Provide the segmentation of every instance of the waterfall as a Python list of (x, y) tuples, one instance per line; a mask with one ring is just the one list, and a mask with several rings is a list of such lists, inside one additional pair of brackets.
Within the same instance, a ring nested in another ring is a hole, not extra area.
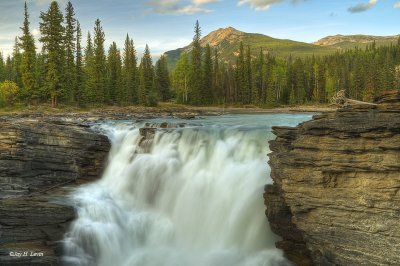
[[(108, 164), (101, 179), (94, 183), (78, 188), (71, 197), (77, 209), (78, 215), (65, 238), (65, 254), (62, 262), (67, 265), (134, 266), (247, 266), (290, 265), (283, 257), (282, 252), (275, 248), (276, 237), (270, 230), (265, 214), (262, 194), (264, 185), (269, 182), (269, 168), (267, 164), (268, 138), (273, 138), (272, 134), (267, 132), (276, 119), (267, 126), (259, 126), (260, 121), (237, 126), (238, 120), (234, 117), (226, 117), (222, 120), (208, 119), (191, 124), (187, 120), (184, 128), (177, 127), (179, 121), (170, 121), (175, 128), (161, 128), (149, 130), (139, 129), (150, 125), (142, 123), (112, 122), (99, 125), (97, 129), (107, 133), (112, 143)], [(310, 117), (304, 115), (290, 119), (290, 126)]]

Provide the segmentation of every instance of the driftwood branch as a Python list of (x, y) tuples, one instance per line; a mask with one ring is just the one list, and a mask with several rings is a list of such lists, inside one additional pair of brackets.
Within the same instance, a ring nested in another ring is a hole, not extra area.
[(346, 98), (344, 89), (339, 91), (330, 99), (331, 106), (332, 105), (333, 105), (341, 107), (362, 106), (376, 106), (378, 105), (373, 103), (361, 101)]

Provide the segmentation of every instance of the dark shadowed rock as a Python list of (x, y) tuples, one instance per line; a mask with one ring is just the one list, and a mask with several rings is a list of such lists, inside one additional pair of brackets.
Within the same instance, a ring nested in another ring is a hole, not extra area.
[[(0, 122), (0, 244), (0, 265), (59, 265), (59, 245), (68, 224), (75, 216), (73, 208), (63, 204), (63, 191), (58, 188), (74, 185), (94, 179), (100, 176), (110, 145), (107, 137), (91, 131), (87, 125), (81, 123), (52, 118), (1, 117)], [(57, 203), (53, 202), (53, 198), (58, 198)]]

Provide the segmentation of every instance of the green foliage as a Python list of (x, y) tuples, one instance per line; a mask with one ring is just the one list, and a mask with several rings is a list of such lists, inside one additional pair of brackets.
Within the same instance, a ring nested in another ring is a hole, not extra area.
[(214, 100), (213, 95), (214, 88), (213, 87), (213, 65), (211, 55), (211, 49), (209, 45), (207, 45), (206, 48), (204, 56), (203, 73), (203, 78), (202, 76), (203, 83), (203, 87), (201, 91), (201, 103), (207, 105), (212, 104)]
[(85, 78), (84, 65), (82, 53), (82, 49), (81, 45), (82, 35), (80, 24), (81, 23), (77, 22), (76, 37), (76, 66), (75, 73), (76, 77), (75, 78), (74, 97), (74, 101), (79, 107), (84, 101), (84, 82)]
[(40, 40), (43, 45), (43, 50), (46, 57), (47, 64), (45, 86), (47, 94), (50, 95), (52, 107), (57, 107), (59, 95), (62, 95), (64, 87), (64, 78), (63, 74), (64, 68), (64, 28), (62, 24), (64, 19), (57, 2), (53, 1), (46, 13), (42, 12), (40, 16), (41, 20), (40, 25), (41, 36)]
[(168, 70), (166, 58), (163, 54), (157, 62), (156, 61), (155, 70), (155, 86), (159, 96), (162, 101), (165, 101), (171, 98), (171, 93), (170, 88), (171, 84)]
[(3, 55), (0, 51), (0, 82), (4, 81), (5, 79), (5, 74), (6, 76), (5, 69), (5, 64)]
[[(178, 103), (199, 105), (228, 104), (238, 106), (258, 105), (265, 107), (272, 107), (282, 104), (326, 103), (338, 90), (345, 90), (348, 97), (360, 100), (370, 100), (385, 90), (400, 89), (400, 37), (397, 44), (393, 43), (389, 46), (383, 46), (379, 43), (368, 44), (362, 49), (358, 48), (332, 53), (331, 47), (314, 50), (315, 45), (298, 43), (286, 40), (277, 40), (263, 35), (239, 33), (239, 41), (222, 40), (213, 53), (210, 46), (200, 47), (201, 32), (199, 21), (196, 22), (191, 52), (177, 51), (180, 56), (170, 77), (167, 61), (171, 59), (170, 54), (161, 56), (154, 67), (148, 45), (146, 48), (138, 69), (138, 60), (133, 40), (127, 35), (122, 55), (114, 41), (106, 55), (104, 46), (105, 36), (99, 19), (96, 20), (93, 35), (88, 32), (86, 47), (81, 47), (82, 35), (80, 26), (74, 17), (75, 13), (71, 3), (67, 2), (65, 20), (57, 2), (53, 1), (46, 12), (41, 12), (40, 19), (41, 42), (43, 48), (41, 53), (36, 54), (34, 38), (30, 32), (27, 6), (25, 3), (22, 37), (16, 38), (12, 55), (4, 59), (0, 53), (0, 82), (8, 80), (2, 83), (2, 105), (10, 105), (18, 99), (22, 104), (47, 102), (51, 99), (52, 106), (56, 107), (59, 101), (64, 104), (89, 105), (114, 105), (139, 104), (147, 106), (155, 106), (159, 100), (166, 101), (175, 96)], [(297, 56), (290, 56), (289, 52)], [(281, 52), (287, 49), (287, 53)]]
[(14, 81), (19, 87), (23, 87), (21, 70), (22, 55), (20, 49), (20, 45), (18, 39), (18, 37), (16, 37), (13, 49), (13, 53), (12, 57), (10, 73), (11, 78), (10, 80)]
[(65, 18), (65, 38), (64, 42), (65, 46), (65, 66), (64, 73), (65, 85), (65, 89), (64, 96), (67, 102), (74, 102), (75, 95), (77, 83), (77, 74), (74, 72), (77, 70), (75, 64), (76, 42), (76, 34), (77, 28), (74, 9), (71, 2), (68, 1), (65, 12), (66, 13)]
[(139, 73), (137, 65), (137, 56), (133, 41), (127, 34), (124, 47), (123, 56), (122, 79), (122, 89), (117, 97), (119, 102), (125, 102), (131, 104), (138, 103), (139, 85)]
[(175, 91), (177, 101), (180, 103), (188, 104), (189, 94), (189, 88), (190, 66), (188, 56), (189, 55), (185, 52), (183, 53), (182, 53), (180, 58), (175, 69), (174, 70), (172, 75), (173, 79), (172, 78), (173, 87)]
[(85, 68), (86, 70), (85, 103), (95, 104), (99, 104), (101, 105), (105, 103), (107, 94), (106, 78), (107, 68), (105, 51), (104, 46), (105, 39), (105, 35), (101, 26), (101, 22), (98, 18), (95, 22), (93, 44), (90, 37), (90, 33), (88, 33), (86, 52), (86, 64)]
[(151, 57), (150, 50), (147, 44), (139, 68), (140, 81), (139, 94), (139, 103), (146, 106), (156, 106), (158, 101), (156, 91), (155, 93), (154, 78), (154, 70)]
[(122, 65), (120, 52), (115, 42), (113, 42), (109, 49), (108, 53), (107, 64), (107, 91), (106, 100), (108, 104), (116, 104), (118, 99), (117, 95), (120, 95), (120, 91), (122, 83), (121, 75)]
[(19, 90), (18, 86), (15, 82), (7, 80), (0, 83), (0, 107), (10, 106), (14, 104), (19, 92)]
[(189, 102), (196, 105), (202, 104), (203, 99), (202, 98), (202, 90), (203, 86), (202, 77), (203, 77), (202, 72), (201, 45), (200, 47), (201, 31), (198, 20), (196, 22), (194, 33), (195, 33), (192, 44), (191, 59), (191, 65), (190, 82), (189, 91), (190, 89), (189, 98)]
[(25, 97), (32, 100), (37, 100), (39, 96), (38, 92), (36, 88), (35, 72), (36, 56), (36, 50), (33, 36), (30, 32), (29, 25), (29, 20), (28, 9), (25, 1), (24, 12), (24, 18), (23, 27), (21, 28), (23, 33), (22, 37), (19, 37), (20, 41), (19, 45), (22, 50), (22, 56), (20, 68), (22, 80), (23, 86), (24, 84)]

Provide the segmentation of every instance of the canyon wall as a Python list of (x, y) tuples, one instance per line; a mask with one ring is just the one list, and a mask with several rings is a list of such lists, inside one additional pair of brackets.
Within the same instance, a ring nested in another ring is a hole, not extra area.
[(272, 176), (275, 184), (266, 186), (264, 197), (267, 208), (266, 212), (273, 231), (283, 238), (276, 246), (285, 251), (286, 256), (298, 265), (400, 265), (400, 107), (400, 93), (396, 91), (383, 95), (377, 99), (377, 105), (362, 105), (340, 109), (335, 112), (314, 116), (313, 120), (301, 124), (295, 128), (277, 127), (273, 129), (277, 139), (270, 142), (272, 152), (269, 156)]
[(0, 120), (0, 242), (0, 265), (54, 265), (59, 264), (60, 246), (59, 240), (61, 240), (68, 224), (75, 216), (73, 208), (64, 203), (63, 195), (68, 192), (61, 188), (67, 186), (73, 186), (99, 177), (104, 166), (106, 157), (110, 147), (107, 137), (93, 132), (85, 123), (73, 122), (68, 122), (59, 118), (36, 118), (8, 116), (2, 116)]

